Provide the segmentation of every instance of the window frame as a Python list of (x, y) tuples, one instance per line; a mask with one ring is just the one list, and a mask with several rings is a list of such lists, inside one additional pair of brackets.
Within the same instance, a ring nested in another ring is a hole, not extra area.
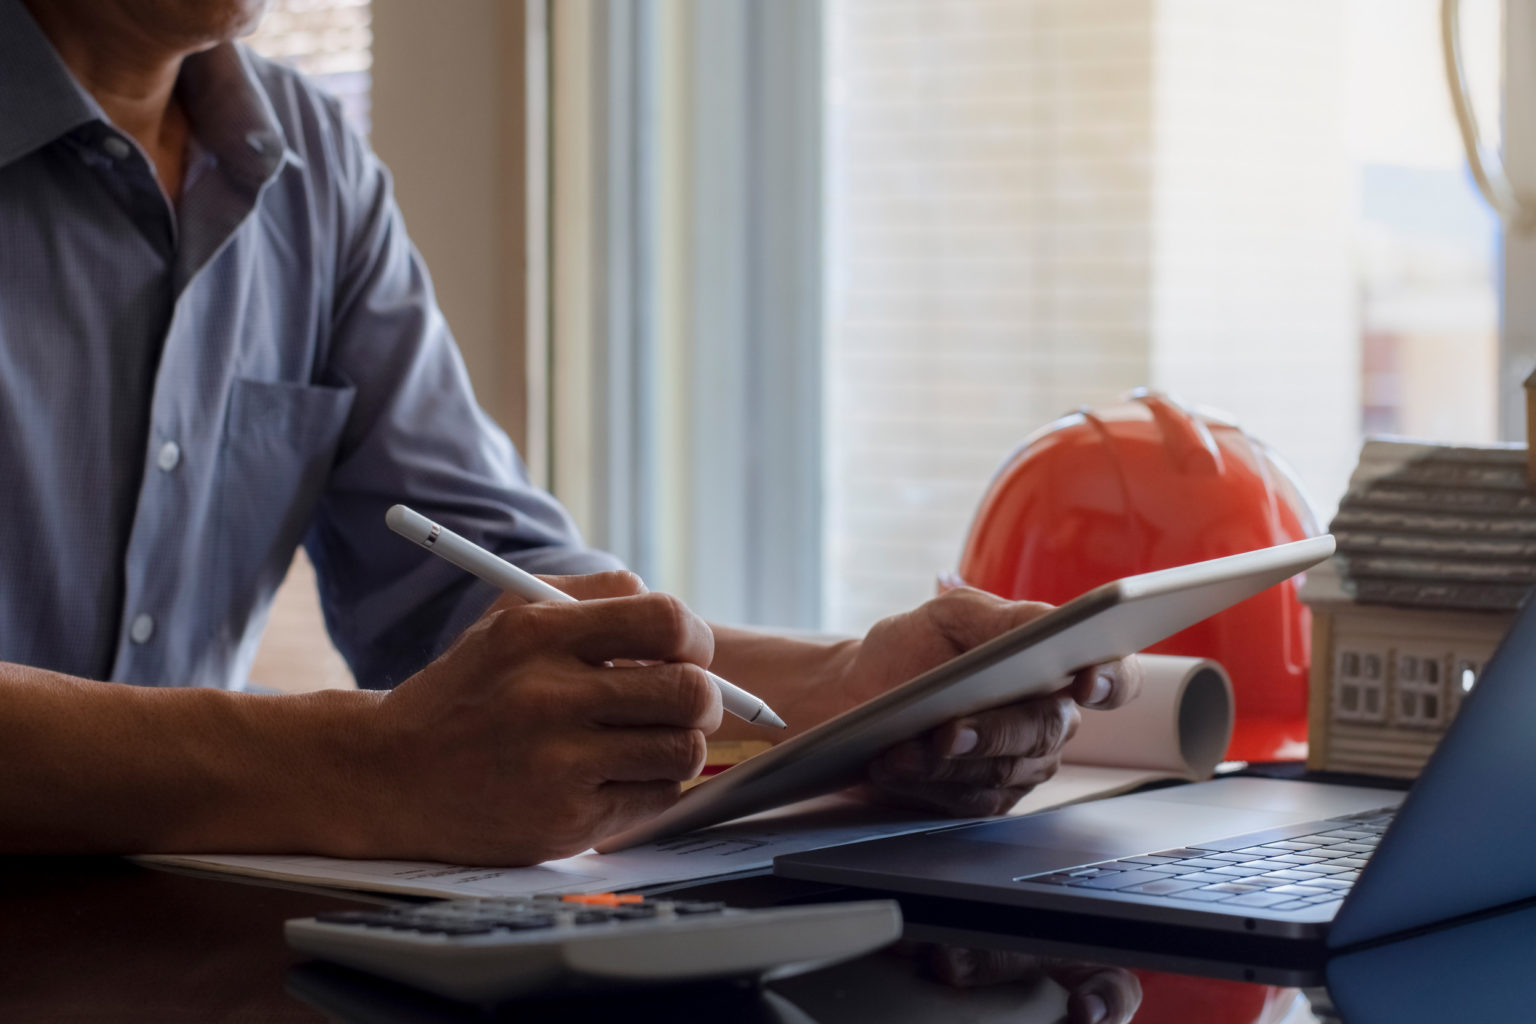
[[(1352, 724), (1384, 724), (1387, 719), (1388, 695), (1387, 674), (1383, 669), (1392, 662), (1379, 650), (1362, 647), (1340, 647), (1335, 657), (1332, 704), (1333, 717), (1336, 722)], [(1346, 707), (1346, 689), (1353, 689), (1357, 695), (1355, 708)], [(1374, 657), (1377, 668), (1376, 676), (1366, 673), (1366, 667)], [(1376, 698), (1376, 707), (1374, 711), (1368, 707), (1370, 695)], [(1354, 663), (1354, 671), (1347, 671), (1352, 658)]]

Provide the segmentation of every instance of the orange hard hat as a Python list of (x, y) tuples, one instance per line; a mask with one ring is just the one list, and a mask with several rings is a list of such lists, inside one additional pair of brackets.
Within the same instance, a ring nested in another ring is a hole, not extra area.
[[(1317, 535), (1316, 520), (1294, 476), (1267, 447), (1215, 413), (1191, 410), (1165, 395), (1138, 390), (1116, 407), (1072, 413), (1035, 432), (1009, 457), (991, 483), (972, 524), (957, 571), (960, 582), (1007, 597), (1061, 603), (1113, 579)], [(1306, 736), (1310, 614), (1298, 599), (1299, 580), (1293, 578), (1148, 648), (1151, 653), (1206, 657), (1221, 661), (1233, 678), (1236, 724), (1228, 759), (1256, 761), (1301, 757)]]

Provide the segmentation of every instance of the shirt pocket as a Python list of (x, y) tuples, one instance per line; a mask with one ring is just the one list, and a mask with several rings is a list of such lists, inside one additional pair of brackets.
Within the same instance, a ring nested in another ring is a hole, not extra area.
[(335, 388), (278, 381), (236, 379), (233, 383), (220, 455), (220, 556), (227, 578), (235, 586), (236, 603), (251, 602), (246, 608), (259, 607), (282, 580), (295, 549), (311, 521), (334, 462), (355, 395), (352, 387)]

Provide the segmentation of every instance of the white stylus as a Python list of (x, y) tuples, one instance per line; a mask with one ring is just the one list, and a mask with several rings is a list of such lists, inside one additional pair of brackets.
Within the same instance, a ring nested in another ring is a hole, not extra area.
[[(396, 504), (386, 512), (386, 523), (391, 530), (456, 566), (505, 591), (513, 593), (532, 602), (556, 601), (569, 602), (576, 599), (424, 516), (405, 506)], [(750, 723), (786, 729), (786, 723), (762, 700), (711, 672), (707, 675), (720, 691), (725, 710)]]

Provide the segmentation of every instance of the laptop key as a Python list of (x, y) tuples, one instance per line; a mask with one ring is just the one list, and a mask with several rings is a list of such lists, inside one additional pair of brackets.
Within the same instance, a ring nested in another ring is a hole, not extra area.
[(1353, 883), (1349, 881), (1344, 881), (1334, 877), (1323, 876), (1314, 880), (1303, 883), (1312, 886), (1331, 891), (1340, 890), (1346, 890), (1352, 888)]
[(1286, 897), (1268, 892), (1250, 892), (1239, 897), (1233, 897), (1228, 900), (1221, 901), (1221, 906), (1228, 907), (1271, 907), (1278, 903), (1290, 903), (1296, 897)]
[(1305, 896), (1329, 895), (1327, 890), (1299, 884), (1289, 884), (1272, 888), (1267, 891), (1291, 896), (1298, 899)]
[(1276, 886), (1293, 886), (1297, 883), (1310, 884), (1309, 878), (1292, 878), (1284, 872), (1277, 870), (1273, 874), (1265, 875), (1255, 875), (1251, 878), (1243, 878), (1251, 886), (1263, 886), (1267, 889), (1272, 889)]
[(1261, 887), (1240, 883), (1224, 882), (1210, 885), (1203, 887), (1204, 891), (1219, 892), (1234, 895), (1249, 894), (1261, 891)]
[(1302, 840), (1288, 840), (1273, 843), (1263, 844), (1265, 849), (1277, 849), (1293, 851), (1306, 851), (1322, 845)]
[(1214, 892), (1204, 888), (1200, 889), (1187, 890), (1176, 893), (1169, 894), (1168, 899), (1185, 900), (1193, 902), (1218, 902), (1228, 899), (1230, 894), (1223, 892)]
[(1226, 882), (1230, 882), (1234, 880), (1232, 876), (1219, 874), (1212, 872), (1203, 871), (1201, 872), (1179, 876), (1181, 881), (1196, 881), (1207, 884), (1211, 883)]
[(1192, 857), (1194, 858), (1183, 859), (1180, 863), (1185, 866), (1208, 869), (1218, 868), (1227, 866), (1228, 862), (1215, 860), (1201, 857)]
[(1271, 872), (1259, 877), (1267, 879), (1271, 878), (1282, 880), (1286, 882), (1296, 882), (1311, 884), (1314, 880), (1328, 877), (1319, 873), (1300, 869), (1284, 869)]
[(1278, 911), (1286, 911), (1302, 909), (1312, 906), (1304, 900), (1298, 900), (1275, 904), (1267, 909)]
[(1161, 880), (1134, 885), (1117, 890), (1118, 892), (1155, 895), (1167, 895), (1199, 888), (1202, 884), (1198, 882), (1190, 882), (1177, 878), (1167, 878)]
[(1323, 822), (1315, 821), (1274, 828), (1260, 832), (1205, 842), (1190, 844), (1195, 850), (1210, 852), (1224, 852), (1241, 851), (1269, 843), (1301, 838), (1317, 833)]
[(1115, 863), (1125, 864), (1154, 865), (1170, 865), (1175, 863), (1178, 858), (1158, 855), (1147, 855), (1122, 858)]
[(1191, 848), (1179, 848), (1157, 852), (1146, 856), (1165, 857), (1179, 859), (1203, 856), (1203, 851)]
[(1325, 862), (1313, 865), (1308, 869), (1327, 875), (1340, 875), (1359, 874), (1355, 870), (1337, 865), (1336, 863)]
[(1172, 876), (1183, 875), (1204, 870), (1200, 868), (1174, 862), (1154, 865), (1136, 865), (1139, 870), (1153, 871), (1157, 873)]
[(1222, 906), (1238, 906), (1263, 908), (1290, 901), (1289, 897), (1261, 891), (1236, 896), (1223, 902)]
[(1264, 874), (1267, 869), (1260, 867), (1252, 867), (1241, 865), (1231, 865), (1223, 867), (1211, 869), (1211, 873), (1236, 877), (1245, 877)]
[(1284, 863), (1297, 865), (1306, 864), (1318, 864), (1323, 862), (1324, 858), (1302, 854), (1297, 854), (1294, 853), (1272, 858), (1274, 863)]

